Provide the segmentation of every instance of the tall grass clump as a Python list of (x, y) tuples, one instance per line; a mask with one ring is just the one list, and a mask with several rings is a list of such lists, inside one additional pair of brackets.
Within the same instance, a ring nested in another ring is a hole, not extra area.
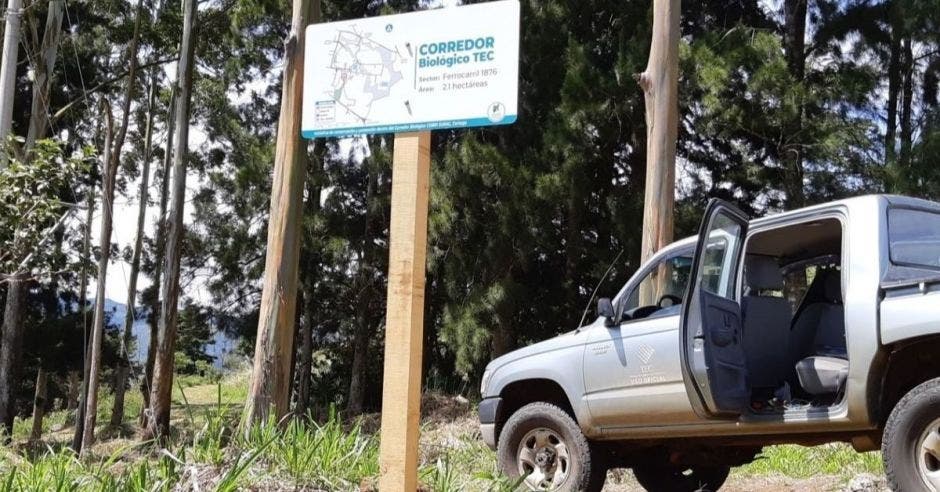
[(342, 490), (355, 489), (363, 480), (378, 476), (378, 443), (375, 437), (364, 433), (358, 421), (347, 429), (335, 411), (331, 411), (328, 420), (321, 424), (300, 419), (293, 419), (282, 426), (273, 445), (266, 454), (265, 458), (270, 461), (275, 469), (300, 484), (332, 490)]

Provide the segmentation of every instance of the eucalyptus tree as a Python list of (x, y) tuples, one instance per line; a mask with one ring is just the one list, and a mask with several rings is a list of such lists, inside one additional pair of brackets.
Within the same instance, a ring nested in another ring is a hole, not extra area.
[(193, 87), (195, 42), (194, 26), (196, 14), (195, 0), (183, 0), (183, 23), (178, 70), (179, 78), (179, 91), (176, 97), (175, 122), (175, 146), (173, 152), (172, 179), (170, 189), (168, 214), (166, 218), (166, 231), (165, 256), (162, 260), (164, 276), (161, 287), (161, 303), (154, 365), (145, 435), (165, 439), (169, 434), (169, 427), (177, 317), (179, 305), (181, 248), (184, 231), (183, 218), (184, 214), (191, 103), (191, 92)]
[[(143, 0), (138, 0), (135, 11), (134, 33), (127, 50), (127, 56), (129, 67), (121, 109), (121, 121), (114, 134), (111, 121), (112, 115), (110, 105), (105, 98), (102, 108), (106, 122), (105, 148), (102, 163), (102, 215), (99, 246), (102, 251), (109, 251), (111, 244), (115, 186), (121, 158), (131, 116), (131, 105), (134, 100), (137, 83), (136, 74), (138, 63), (138, 53), (140, 25), (143, 14)], [(99, 379), (102, 371), (101, 362), (101, 347), (104, 334), (105, 316), (104, 309), (109, 255), (102, 254), (99, 260), (96, 298), (91, 343), (89, 370), (87, 376), (84, 421), (82, 425), (82, 439), (80, 452), (91, 445), (94, 441), (97, 412)]]
[[(40, 52), (32, 61), (33, 74), (32, 95), (25, 142), (21, 150), (8, 145), (6, 132), (10, 124), (8, 114), (0, 115), (0, 131), (4, 140), (0, 168), (8, 167), (14, 153), (19, 155), (25, 166), (29, 166), (31, 159), (37, 155), (34, 151), (38, 141), (47, 135), (50, 123), (48, 118), (52, 70), (56, 62), (61, 35), (64, 0), (54, 0), (47, 7), (47, 16), (41, 45), (33, 32), (32, 47)], [(22, 308), (27, 282), (25, 269), (28, 265), (24, 262), (20, 267), (4, 273), (9, 273), (2, 328), (2, 341), (0, 345), (0, 422), (8, 431), (12, 430), (15, 407), (13, 394), (19, 371), (19, 354), (22, 348), (23, 324)], [(36, 246), (24, 231), (14, 230), (11, 237), (10, 250), (14, 251)], [(15, 66), (3, 68), (4, 85), (16, 78), (7, 71), (15, 71)], [(19, 17), (23, 12), (8, 12), (7, 29), (19, 29), (9, 16)], [(13, 53), (6, 49), (4, 56), (5, 62), (12, 58), (15, 64), (17, 47), (13, 47)], [(11, 98), (16, 89), (11, 84), (5, 88), (10, 94), (3, 94), (3, 98)], [(16, 40), (18, 33), (7, 33), (4, 43), (11, 39)], [(5, 108), (0, 110), (7, 112), (13, 108)], [(21, 255), (16, 261), (25, 260)]]

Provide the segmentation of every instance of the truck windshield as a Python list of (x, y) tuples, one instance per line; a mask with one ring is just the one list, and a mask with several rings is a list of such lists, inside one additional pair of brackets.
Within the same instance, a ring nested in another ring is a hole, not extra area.
[(891, 261), (896, 264), (905, 265), (923, 266), (933, 268), (940, 268), (940, 214), (922, 210), (899, 208), (893, 208), (888, 210), (889, 249)]

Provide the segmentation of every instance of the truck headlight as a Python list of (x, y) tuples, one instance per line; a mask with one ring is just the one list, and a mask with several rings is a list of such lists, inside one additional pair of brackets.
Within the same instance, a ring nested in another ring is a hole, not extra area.
[(492, 374), (492, 370), (485, 370), (482, 377), (480, 390), (481, 396), (485, 396), (485, 392), (490, 378)]

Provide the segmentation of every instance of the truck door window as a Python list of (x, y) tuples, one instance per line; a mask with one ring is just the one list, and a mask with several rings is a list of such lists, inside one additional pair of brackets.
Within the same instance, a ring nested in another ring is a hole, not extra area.
[(625, 311), (629, 311), (642, 306), (655, 306), (664, 295), (670, 295), (682, 299), (685, 294), (691, 270), (692, 258), (692, 253), (688, 252), (664, 260), (651, 269), (648, 273), (633, 290), (627, 298)]
[(740, 231), (740, 225), (725, 215), (717, 215), (702, 258), (702, 288), (709, 292), (728, 299), (734, 299), (735, 266), (727, 263), (734, 261), (736, 256), (736, 247), (737, 237)]
[(921, 210), (898, 208), (893, 208), (888, 210), (888, 223), (890, 258), (893, 263), (901, 265), (921, 266), (932, 268), (940, 268), (940, 214)]

